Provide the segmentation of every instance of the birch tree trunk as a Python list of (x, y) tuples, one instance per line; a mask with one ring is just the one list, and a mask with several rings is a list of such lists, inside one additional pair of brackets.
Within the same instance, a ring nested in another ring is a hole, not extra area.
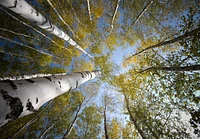
[(0, 113), (0, 127), (6, 124), (7, 122), (12, 121), (18, 118), (19, 117), (30, 114), (30, 113), (34, 112), (38, 109), (46, 102), (72, 89), (75, 89), (80, 85), (89, 80), (93, 79), (101, 73), (100, 71), (94, 71), (90, 72), (86, 71), (85, 72), (75, 73), (67, 75), (58, 75), (46, 77), (44, 77), (22, 80), (11, 81), (11, 80), (0, 81), (0, 108), (1, 106)]
[(24, 75), (13, 76), (7, 77), (0, 77), (0, 81), (11, 80), (22, 80), (34, 78), (43, 77), (55, 76), (62, 75), (66, 75), (66, 73), (53, 74), (49, 74), (39, 73), (38, 74)]
[(117, 3), (114, 13), (112, 18), (111, 25), (110, 24), (111, 28), (110, 32), (112, 32), (112, 31), (114, 27), (114, 21), (119, 7), (120, 0), (118, 0)]
[(91, 12), (90, 8), (90, 4), (89, 0), (87, 0), (87, 4), (89, 16), (90, 22), (92, 22)]
[(79, 40), (81, 39), (76, 35), (72, 29), (65, 21), (56, 9), (53, 5), (50, 0), (47, 0), (47, 1), (54, 11), (61, 21), (66, 25), (73, 35), (75, 37)]
[[(0, 11), (1, 10), (7, 14), (9, 16), (15, 20), (28, 27), (29, 28), (30, 28), (35, 31), (39, 34), (45, 38), (46, 38), (56, 45), (60, 47), (61, 47), (63, 46), (61, 46), (53, 40), (47, 36), (43, 33), (38, 30), (30, 25), (29, 25), (26, 23), (20, 20), (8, 12), (4, 10), (4, 9), (0, 7)], [(67, 48), (63, 47), (63, 48), (67, 49), (68, 50)]]
[(53, 24), (44, 16), (37, 11), (30, 5), (24, 0), (0, 0), (0, 4), (11, 10), (16, 13), (21, 15), (21, 16), (25, 18), (33, 23), (34, 23), (41, 28), (49, 32), (66, 41), (71, 45), (76, 47), (79, 50), (90, 57), (92, 57), (84, 50), (73, 40), (64, 32), (56, 26)]

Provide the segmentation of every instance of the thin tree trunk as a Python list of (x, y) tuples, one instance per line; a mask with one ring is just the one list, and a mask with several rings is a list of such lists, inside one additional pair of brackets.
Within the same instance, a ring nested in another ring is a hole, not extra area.
[(152, 133), (153, 137), (155, 137), (155, 139), (159, 139), (159, 136), (152, 130), (152, 126), (151, 128), (147, 122), (144, 122), (145, 124), (148, 128), (151, 133)]
[(140, 13), (131, 25), (126, 33), (129, 33), (130, 29), (134, 26), (134, 24), (138, 23), (137, 22), (141, 17), (147, 10), (153, 2), (153, 0), (150, 0), (150, 1)]
[(33, 47), (23, 44), (19, 42), (17, 42), (8, 38), (7, 38), (0, 36), (0, 39), (5, 39), (3, 40), (9, 41), (16, 44), (20, 45), (27, 48), (37, 52), (38, 53), (52, 57), (57, 59), (61, 59), (48, 53), (44, 52), (41, 50), (36, 49)]
[(124, 94), (125, 101), (126, 105), (126, 107), (130, 116), (130, 118), (138, 132), (142, 138), (143, 139), (147, 139), (146, 135), (144, 133), (140, 127), (136, 120), (133, 116), (129, 107), (129, 101), (126, 95)]
[(16, 13), (21, 15), (21, 16), (25, 18), (31, 22), (34, 23), (41, 28), (49, 32), (66, 41), (71, 45), (75, 47), (82, 52), (91, 58), (93, 58), (83, 49), (73, 40), (64, 32), (56, 26), (53, 24), (45, 17), (37, 11), (30, 5), (24, 0), (1, 0), (0, 3), (2, 5)]
[(24, 129), (36, 121), (39, 117), (40, 115), (41, 117), (41, 114), (45, 111), (43, 110), (47, 110), (46, 109), (53, 101), (53, 99), (51, 100), (50, 101), (46, 107), (39, 112), (36, 116), (31, 119), (23, 126), (12, 136), (12, 139), (13, 139)]
[(52, 1), (48, 0), (47, 1), (51, 7), (52, 7), (54, 11), (62, 22), (66, 25), (71, 32), (73, 36), (77, 38), (79, 40), (81, 39), (75, 34), (71, 28), (65, 21), (62, 17), (58, 12), (51, 2)]
[(65, 108), (64, 112), (63, 112), (60, 114), (59, 115), (55, 120), (49, 127), (50, 128), (48, 128), (40, 135), (39, 139), (42, 139), (45, 135), (48, 131), (49, 133), (49, 129), (50, 130), (56, 125), (54, 124), (58, 124), (56, 123), (60, 120), (61, 116), (63, 116), (68, 110), (69, 106), (66, 107), (68, 108)]
[(12, 121), (16, 119), (20, 116), (20, 117), (31, 113), (36, 111), (38, 109), (45, 103), (50, 100), (62, 94), (71, 90), (71, 89), (75, 89), (80, 85), (89, 80), (93, 79), (101, 73), (100, 71), (94, 71), (90, 72), (85, 72), (75, 73), (67, 75), (62, 75), (31, 79), (21, 80), (12, 81), (10, 80), (0, 81), (0, 108), (1, 106), (0, 113), (0, 127), (6, 124), (7, 122)]
[(39, 73), (38, 74), (26, 75), (11, 76), (9, 77), (0, 77), (0, 81), (11, 80), (22, 80), (35, 78), (42, 77), (56, 76), (61, 75), (66, 75), (66, 73), (53, 74), (49, 74)]
[(89, 0), (87, 0), (87, 4), (89, 16), (90, 22), (92, 22), (91, 13), (90, 4)]
[(0, 30), (11, 33), (17, 35), (29, 38), (34, 39), (38, 41), (41, 41), (41, 39), (34, 37), (28, 36), (30, 35), (23, 34), (9, 30), (10, 29), (0, 28)]
[(67, 139), (71, 132), (78, 118), (78, 116), (82, 107), (82, 105), (83, 101), (80, 105), (79, 107), (78, 105), (78, 109), (76, 113), (74, 118), (70, 124), (67, 130), (63, 136), (63, 139)]
[(200, 31), (200, 28), (196, 28), (198, 29), (195, 29), (191, 31), (187, 32), (184, 34), (173, 39), (166, 41), (158, 43), (159, 44), (152, 45), (138, 52), (126, 59), (127, 60), (128, 60), (134, 56), (135, 56), (141, 53), (150, 49), (151, 49), (162, 46), (172, 44), (179, 41), (191, 36), (193, 36)]
[(88, 129), (88, 125), (87, 123), (84, 134), (84, 139), (87, 139), (87, 133)]
[(178, 72), (183, 71), (195, 71), (200, 70), (200, 65), (193, 65), (191, 66), (176, 67), (151, 67), (143, 70), (138, 73), (141, 73), (153, 70), (157, 70), (170, 71), (174, 71)]
[[(38, 33), (39, 34), (46, 38), (56, 45), (60, 47), (61, 47), (63, 46), (61, 46), (53, 40), (38, 30), (30, 25), (29, 25), (26, 23), (20, 20), (12, 15), (8, 12), (1, 8), (0, 9), (8, 15), (15, 20), (28, 27), (32, 29)], [(67, 48), (63, 47), (63, 48), (67, 49), (69, 51)]]
[(107, 123), (106, 110), (106, 103), (105, 105), (103, 114), (104, 118), (104, 126), (105, 138), (108, 139), (109, 139), (109, 137), (107, 127)]
[[(31, 60), (32, 62), (33, 60), (33, 58), (23, 55), (9, 52), (6, 52), (2, 50), (0, 50), (0, 54), (1, 53), (13, 56), (23, 57)], [(1, 82), (1, 78), (0, 76), (0, 80)]]
[(111, 31), (110, 31), (111, 33), (114, 27), (114, 21), (119, 7), (120, 0), (118, 0), (115, 10), (115, 11), (112, 18), (111, 25)]

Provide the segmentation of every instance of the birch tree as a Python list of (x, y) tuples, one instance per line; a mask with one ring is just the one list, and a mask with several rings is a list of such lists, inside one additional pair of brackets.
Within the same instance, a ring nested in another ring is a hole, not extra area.
[(80, 85), (89, 80), (93, 79), (100, 74), (100, 71), (93, 71), (91, 72), (86, 72), (74, 73), (70, 75), (63, 75), (53, 76), (41, 78), (37, 78), (22, 80), (13, 81), (9, 80), (1, 81), (0, 84), (1, 98), (0, 96), (1, 109), (0, 120), (1, 126), (5, 125), (7, 122), (12, 121), (18, 118), (19, 117), (30, 114), (30, 113), (34, 112), (39, 108), (46, 102), (72, 89), (75, 89)]
[(2, 5), (16, 13), (21, 15), (21, 16), (25, 18), (31, 22), (34, 23), (41, 28), (49, 32), (66, 41), (70, 44), (75, 47), (82, 52), (90, 57), (92, 57), (84, 50), (73, 40), (63, 31), (53, 24), (52, 24), (50, 20), (49, 20), (44, 16), (41, 14), (24, 0), (19, 1), (17, 0), (1, 0), (0, 3)]

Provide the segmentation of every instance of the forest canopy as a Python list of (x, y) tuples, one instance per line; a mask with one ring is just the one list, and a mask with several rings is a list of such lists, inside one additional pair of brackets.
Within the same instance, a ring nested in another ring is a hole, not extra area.
[[(74, 81), (75, 86), (69, 88), (66, 93), (59, 95), (45, 103), (38, 109), (32, 110), (32, 114), (14, 119), (0, 128), (0, 135), (2, 139), (11, 138), (48, 138), (91, 139), (95, 138), (112, 139), (146, 139), (153, 138), (157, 139), (168, 138), (189, 138), (194, 139), (200, 137), (200, 15), (200, 5), (198, 0), (76, 0), (0, 0), (0, 82), (8, 83), (13, 87), (11, 77), (40, 74), (45, 75), (45, 79), (52, 82), (53, 75), (59, 74), (63, 74), (71, 75), (73, 81), (73, 75), (80, 74), (81, 78), (88, 77), (87, 82), (80, 86), (78, 80)], [(7, 100), (9, 104), (12, 98), (2, 91), (0, 86), (1, 100)], [(31, 79), (25, 79), (30, 83), (35, 84)], [(97, 77), (94, 72), (102, 73)], [(63, 84), (59, 82), (61, 90)], [(14, 4), (8, 7), (9, 2)], [(48, 97), (48, 88), (45, 94)], [(37, 97), (35, 102), (38, 103)]]

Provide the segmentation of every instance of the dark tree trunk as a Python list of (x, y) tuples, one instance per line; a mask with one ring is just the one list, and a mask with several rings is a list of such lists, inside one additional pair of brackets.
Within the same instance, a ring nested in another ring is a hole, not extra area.
[(128, 60), (134, 56), (135, 56), (141, 53), (150, 49), (151, 49), (162, 46), (172, 44), (179, 41), (184, 39), (190, 36), (194, 36), (196, 33), (200, 31), (200, 28), (196, 28), (198, 29), (195, 29), (191, 31), (187, 32), (184, 34), (173, 39), (166, 41), (158, 43), (159, 44), (152, 45), (138, 52), (126, 59), (127, 60)]
[(200, 65), (194, 65), (190, 66), (178, 67), (152, 67), (145, 69), (139, 72), (141, 73), (153, 70), (157, 70), (170, 71), (177, 71), (175, 72), (184, 71), (195, 71), (200, 70)]

